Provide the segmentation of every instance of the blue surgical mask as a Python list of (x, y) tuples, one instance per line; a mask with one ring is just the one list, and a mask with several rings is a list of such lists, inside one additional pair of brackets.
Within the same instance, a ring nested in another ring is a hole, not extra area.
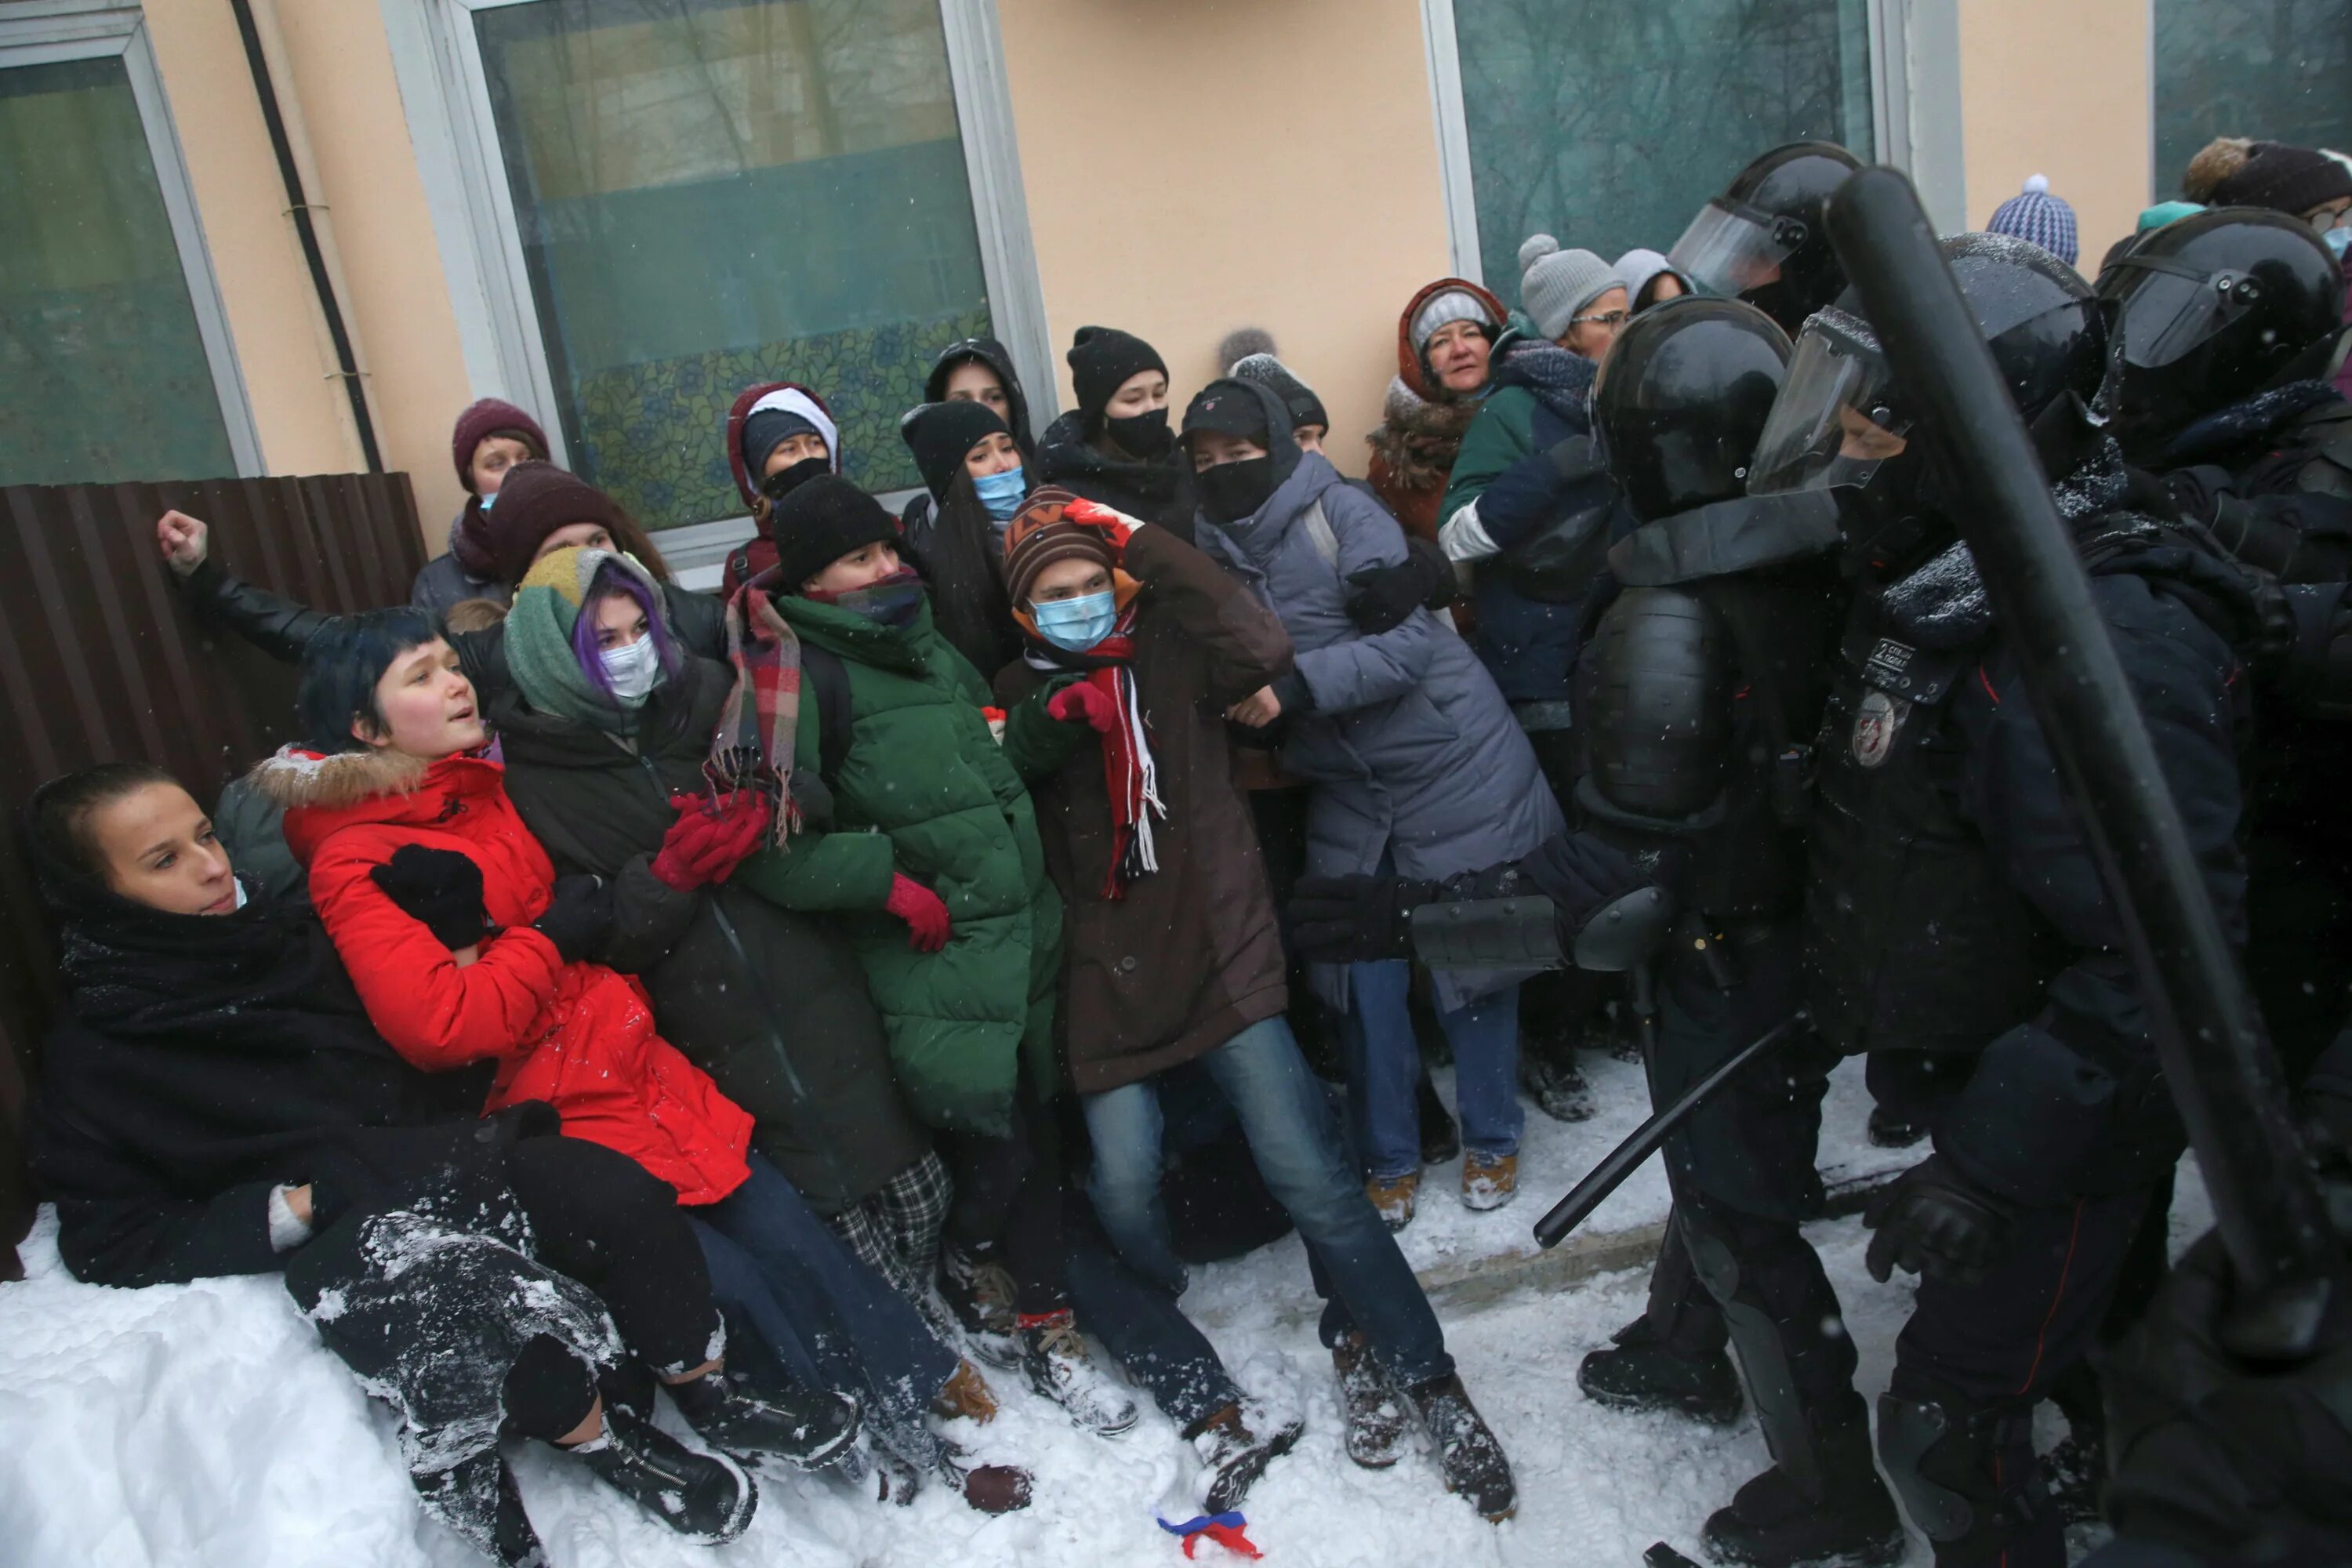
[(992, 519), (1007, 522), (1018, 509), (1027, 490), (1024, 468), (1016, 467), (1002, 473), (974, 477), (974, 487), (980, 500)]
[(1032, 615), (1041, 637), (1069, 652), (1086, 652), (1109, 634), (1118, 617), (1114, 594), (1110, 590), (1061, 600), (1031, 604)]
[(2352, 226), (2339, 226), (2324, 232), (2321, 237), (2340, 262), (2347, 256), (2347, 246), (2352, 246)]
[(498, 492), (491, 492), (478, 498), (480, 510), (486, 513), (491, 510), (498, 497)]

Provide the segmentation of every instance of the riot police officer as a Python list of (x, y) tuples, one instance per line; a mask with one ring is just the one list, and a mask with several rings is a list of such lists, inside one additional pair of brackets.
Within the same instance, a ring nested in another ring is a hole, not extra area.
[(1823, 226), (1823, 208), (1829, 197), (1861, 163), (1846, 148), (1823, 141), (1801, 141), (1777, 147), (1754, 159), (1694, 219), (1669, 254), (1669, 264), (1710, 295), (1737, 298), (1759, 307), (1792, 335), (1813, 311), (1833, 300), (1845, 289), (1845, 276)]
[[(1839, 498), (1857, 592), (1825, 723), (1808, 837), (1807, 988), (1817, 1026), (1842, 1051), (1905, 1056), (1936, 1151), (1872, 1203), (1870, 1267), (1883, 1279), (1897, 1266), (1923, 1276), (1879, 1416), (1880, 1458), (1943, 1567), (2057, 1568), (2064, 1543), (2029, 1439), (2032, 1407), (2087, 1347), (2155, 1184), (2178, 1159), (2182, 1138), (2157, 1065), (2122, 927), (2058, 777), (2019, 672), (1952, 521), (1925, 429), (1862, 321), (1835, 308), (1809, 321), (1754, 466), (1752, 491), (1830, 488)], [(2220, 910), (2241, 942), (2244, 920), (2234, 691), (2257, 617), (2245, 574), (2179, 521), (2123, 510), (2132, 488), (2118, 447), (2088, 409), (2105, 372), (2105, 334), (2087, 288), (2037, 247), (1978, 234), (1945, 241), (1945, 255), (2035, 439)]]

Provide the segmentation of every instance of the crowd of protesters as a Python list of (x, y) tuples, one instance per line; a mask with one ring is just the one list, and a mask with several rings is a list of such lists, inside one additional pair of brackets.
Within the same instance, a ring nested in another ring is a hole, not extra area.
[[(751, 1519), (761, 1458), (824, 1471), (895, 1504), (940, 1484), (992, 1514), (1026, 1506), (1033, 1476), (973, 1450), (1013, 1379), (1108, 1441), (1129, 1434), (1148, 1394), (1195, 1451), (1203, 1511), (1230, 1510), (1301, 1431), (1247, 1395), (1181, 1304), (1190, 1268), (1296, 1228), (1307, 1246), (1352, 1460), (1378, 1469), (1425, 1441), (1447, 1488), (1492, 1521), (1517, 1510), (1515, 1479), (1399, 1246), (1433, 1164), (1471, 1211), (1513, 1202), (1526, 1115), (1591, 1116), (1580, 1050), (1634, 1047), (1634, 996), (1617, 981), (1537, 962), (1417, 963), (1402, 949), (1303, 945), (1282, 911), (1300, 881), (1383, 910), (1544, 856), (1574, 829), (1632, 827), (1596, 788), (1594, 647), (1642, 579), (1620, 547), (1725, 496), (1645, 489), (1633, 426), (1595, 430), (1666, 342), (1725, 319), (1766, 352), (1761, 411), (1842, 294), (1811, 195), (1812, 242), (1726, 260), (1777, 168), (1853, 161), (1817, 142), (1769, 154), (1673, 248), (1604, 257), (1538, 234), (1520, 247), (1514, 306), (1468, 279), (1435, 279), (1402, 300), (1381, 425), (1355, 444), (1263, 334), (1236, 334), (1225, 374), (1184, 396), (1155, 346), (1114, 327), (1081, 327), (1066, 353), (1075, 403), (1043, 429), (1001, 343), (946, 344), (899, 429), (921, 486), (897, 513), (851, 481), (823, 388), (763, 382), (710, 413), (753, 527), (711, 595), (684, 588), (618, 502), (558, 465), (531, 415), (493, 397), (457, 416), (451, 456), (468, 499), (406, 605), (331, 616), (243, 581), (195, 517), (163, 516), (158, 548), (197, 616), (299, 667), (296, 739), (212, 810), (157, 768), (111, 763), (46, 784), (26, 824), (69, 994), (37, 1112), (37, 1163), (76, 1275), (116, 1286), (277, 1269), (327, 1342), (399, 1412), (404, 1449), (426, 1506), (503, 1563), (538, 1560), (499, 1438), (554, 1444), (691, 1539), (727, 1541)], [(2137, 473), (2248, 563), (2298, 583), (2284, 563), (2352, 557), (2352, 440), (2342, 344), (2200, 407), (2101, 409)], [(1814, 1477), (1857, 1461), (1867, 1484), (1806, 1487), (1738, 1315), (1752, 1289), (1713, 1279), (1636, 1325), (1587, 1387), (1604, 1404), (1738, 1412), (1726, 1332), (1785, 1480), (1709, 1540), (1728, 1562), (1873, 1561), (1899, 1524), (1862, 1446), (1815, 1422)], [(2226, 140), (2105, 260), (2184, 255), (2207, 211), (2281, 214), (2338, 268), (2326, 306), (2341, 321), (2352, 167), (2335, 153)], [(1711, 1220), (1707, 1182), (1682, 1167), (1658, 1290), (1802, 1240)], [(1989, 223), (2082, 303), (2074, 215), (2038, 175)], [(2352, 949), (2352, 879), (2297, 932), (2279, 985), (2329, 1038), (2345, 1011), (2340, 971), (2310, 1000), (2311, 943)], [(1874, 1138), (1942, 1143), (1941, 1110), (1888, 1089), (1873, 1055)], [(1675, 882), (1678, 865), (1619, 835), (1595, 889)], [(1938, 1563), (2043, 1563), (1988, 1527), (1937, 1533)], [(2300, 781), (2276, 777), (2261, 832), (2293, 839)], [(1940, 1482), (1995, 1510), (2022, 1495), (2013, 1476), (1978, 1495), (1965, 1458)], [(652, 1419), (658, 1387), (703, 1441), (689, 1447)], [(2275, 483), (2291, 419), (2310, 474)], [(1812, 743), (1821, 696), (1775, 734)]]

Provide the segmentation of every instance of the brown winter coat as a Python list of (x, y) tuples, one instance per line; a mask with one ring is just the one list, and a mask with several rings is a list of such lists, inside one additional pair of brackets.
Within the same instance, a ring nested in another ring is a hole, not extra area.
[[(1250, 1025), (1284, 1013), (1287, 1004), (1285, 958), (1248, 801), (1236, 784), (1223, 710), (1290, 670), (1291, 647), (1280, 623), (1241, 583), (1164, 528), (1140, 528), (1126, 546), (1123, 568), (1141, 583), (1132, 665), (1168, 817), (1154, 826), (1160, 869), (1132, 880), (1120, 900), (1104, 898), (1113, 828), (1100, 745), (1083, 743), (1069, 763), (1030, 787), (1049, 872), (1066, 902), (1061, 1041), (1076, 1091), (1095, 1094), (1146, 1079), (1217, 1048)], [(1056, 676), (1022, 659), (1000, 671), (994, 686), (1003, 706), (1013, 708)]]
[(1470, 293), (1487, 306), (1499, 328), (1507, 316), (1505, 308), (1490, 292), (1464, 279), (1448, 278), (1434, 281), (1416, 292), (1398, 318), (1398, 373), (1384, 396), (1382, 425), (1364, 437), (1372, 452), (1367, 478), (1379, 498), (1410, 534), (1434, 542), (1441, 521), (1437, 512), (1464, 434), (1482, 406), (1482, 399), (1448, 393), (1431, 380), (1410, 336), (1412, 318), (1432, 296), (1453, 289)]

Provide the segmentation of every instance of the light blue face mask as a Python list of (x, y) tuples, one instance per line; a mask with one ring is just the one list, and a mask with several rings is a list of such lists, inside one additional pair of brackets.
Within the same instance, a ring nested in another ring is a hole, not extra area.
[(491, 510), (498, 497), (498, 491), (478, 497), (480, 509), (484, 513)]
[(1032, 603), (1031, 611), (1039, 634), (1055, 646), (1070, 652), (1086, 652), (1109, 634), (1118, 617), (1114, 594), (1110, 590), (1061, 600)]
[(2352, 246), (2352, 226), (2339, 226), (2324, 232), (2321, 237), (2339, 261), (2344, 260), (2347, 253), (2347, 246)]
[(979, 498), (992, 518), (1001, 522), (1008, 521), (1018, 509), (1027, 490), (1024, 469), (1017, 466), (1012, 469), (997, 474), (975, 477), (974, 487)]

